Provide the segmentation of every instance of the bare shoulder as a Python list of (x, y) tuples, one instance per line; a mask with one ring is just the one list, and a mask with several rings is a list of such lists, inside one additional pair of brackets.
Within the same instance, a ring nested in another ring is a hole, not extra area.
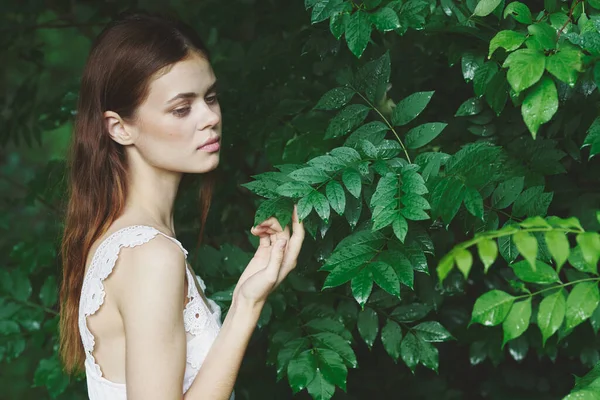
[(171, 240), (157, 233), (154, 238), (143, 244), (132, 247), (126, 247), (122, 248), (118, 258), (116, 267), (121, 277), (117, 286), (118, 293), (117, 298), (118, 303), (135, 305), (131, 298), (142, 295), (145, 301), (152, 301), (150, 297), (159, 296), (163, 301), (170, 298), (177, 299), (179, 304), (183, 295), (185, 275), (185, 257), (179, 246)]

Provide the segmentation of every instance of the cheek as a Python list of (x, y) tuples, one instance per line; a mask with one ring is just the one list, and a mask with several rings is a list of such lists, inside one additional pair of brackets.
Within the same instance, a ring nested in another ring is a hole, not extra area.
[(194, 129), (193, 124), (186, 120), (178, 120), (174, 118), (167, 118), (162, 120), (157, 120), (146, 123), (141, 131), (140, 139), (137, 147), (146, 159), (152, 164), (159, 166), (169, 166), (174, 162), (193, 153), (194, 147), (193, 138)]

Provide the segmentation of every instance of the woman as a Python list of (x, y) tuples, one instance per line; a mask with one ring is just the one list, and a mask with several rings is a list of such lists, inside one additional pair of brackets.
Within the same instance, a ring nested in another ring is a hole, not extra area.
[[(289, 227), (282, 228), (272, 217), (251, 230), (260, 240), (260, 245), (235, 287), (231, 307), (222, 325), (217, 304), (207, 300), (186, 261), (187, 252), (173, 236), (173, 205), (183, 173), (202, 173), (208, 179), (218, 164), (221, 133), (221, 114), (216, 91), (216, 79), (210, 64), (208, 51), (192, 30), (179, 22), (144, 14), (131, 14), (111, 23), (95, 40), (83, 73), (71, 155), (70, 196), (62, 248), (64, 270), (61, 290), (60, 351), (67, 372), (85, 369), (89, 396), (91, 400), (145, 399), (230, 399), (242, 358), (267, 296), (295, 266), (304, 236), (304, 229), (294, 208), (291, 237)], [(210, 203), (211, 185), (202, 188), (202, 228)]]

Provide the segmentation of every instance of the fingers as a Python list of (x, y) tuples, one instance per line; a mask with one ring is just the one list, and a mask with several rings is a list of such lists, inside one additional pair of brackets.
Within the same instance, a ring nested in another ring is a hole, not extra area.
[(293, 215), (292, 214), (293, 231), (292, 235), (288, 242), (287, 248), (282, 263), (282, 267), (280, 272), (279, 281), (283, 280), (291, 270), (295, 268), (297, 264), (297, 259), (299, 255), (305, 235), (305, 231), (303, 223), (299, 222), (296, 205), (295, 204)]
[(272, 247), (269, 261), (265, 271), (266, 276), (269, 282), (274, 285), (278, 282), (279, 272), (281, 268), (286, 246), (288, 241), (284, 239), (279, 239), (273, 244), (276, 244)]

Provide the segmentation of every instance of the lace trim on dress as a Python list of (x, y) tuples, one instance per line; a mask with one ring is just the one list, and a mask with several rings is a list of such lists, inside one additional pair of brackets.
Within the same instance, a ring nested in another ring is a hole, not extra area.
[[(122, 247), (133, 247), (146, 243), (158, 234), (165, 236), (179, 245), (186, 257), (188, 253), (178, 240), (167, 235), (150, 226), (140, 225), (136, 225), (123, 228), (108, 236), (98, 247), (94, 255), (88, 272), (84, 278), (82, 290), (79, 317), (79, 327), (86, 356), (90, 359), (97, 374), (102, 378), (102, 372), (93, 355), (95, 340), (87, 325), (87, 317), (94, 314), (104, 302), (105, 295), (103, 282), (111, 273), (117, 260)], [(207, 310), (194, 284), (186, 264), (186, 272), (188, 279), (188, 295), (189, 300), (184, 310), (184, 323), (186, 331), (196, 335), (203, 330), (208, 321), (215, 320), (211, 318), (206, 318)]]

